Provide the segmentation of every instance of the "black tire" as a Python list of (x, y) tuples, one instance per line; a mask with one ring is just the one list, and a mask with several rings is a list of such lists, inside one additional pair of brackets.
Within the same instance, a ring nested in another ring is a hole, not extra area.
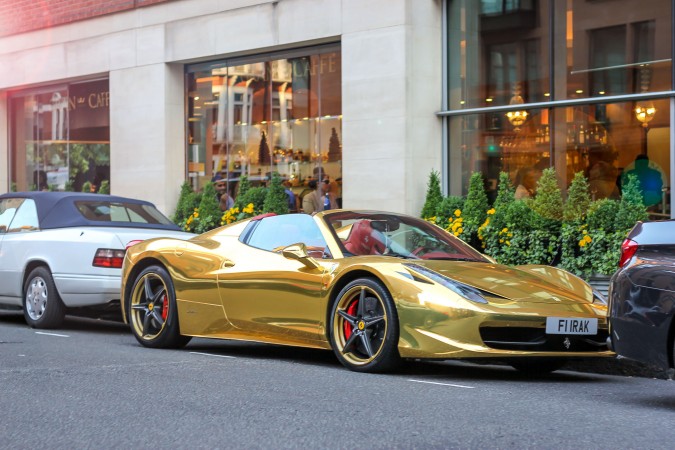
[(23, 294), (23, 309), (25, 320), (31, 327), (45, 329), (52, 328), (56, 328), (62, 325), (65, 314), (65, 308), (56, 288), (52, 275), (47, 267), (41, 266), (32, 270), (28, 276), (24, 285)]
[(369, 278), (362, 278), (350, 282), (340, 291), (331, 307), (330, 340), (333, 351), (340, 362), (351, 370), (359, 372), (382, 372), (392, 370), (400, 364), (401, 360), (398, 350), (399, 326), (396, 308), (391, 296), (387, 290), (379, 281)]
[(549, 374), (565, 366), (566, 360), (562, 359), (525, 359), (523, 360), (516, 360), (509, 363), (511, 366), (520, 372), (529, 376), (541, 376)]
[(184, 346), (190, 341), (191, 337), (180, 335), (175, 290), (169, 273), (162, 266), (154, 265), (146, 268), (137, 276), (132, 288), (127, 307), (129, 314), (129, 323), (133, 334), (141, 345), (151, 348), (180, 348)]

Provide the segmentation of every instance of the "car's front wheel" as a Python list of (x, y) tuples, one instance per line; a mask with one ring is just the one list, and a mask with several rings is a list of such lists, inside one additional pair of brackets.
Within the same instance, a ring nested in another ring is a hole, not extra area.
[(379, 281), (369, 278), (361, 278), (351, 282), (342, 289), (333, 303), (331, 313), (330, 338), (332, 348), (340, 362), (351, 370), (362, 372), (380, 372), (390, 370), (397, 366), (400, 362), (398, 347), (399, 328), (396, 308), (389, 292)]
[(23, 307), (24, 316), (27, 323), (34, 328), (57, 328), (62, 324), (65, 314), (65, 307), (60, 298), (51, 274), (47, 267), (41, 266), (32, 270), (28, 276), (24, 284)]
[(154, 348), (179, 348), (186, 345), (191, 338), (187, 336), (180, 335), (179, 329), (175, 290), (169, 273), (161, 266), (153, 265), (143, 270), (137, 277), (132, 287), (129, 308), (129, 320), (132, 332), (137, 340), (144, 346)]

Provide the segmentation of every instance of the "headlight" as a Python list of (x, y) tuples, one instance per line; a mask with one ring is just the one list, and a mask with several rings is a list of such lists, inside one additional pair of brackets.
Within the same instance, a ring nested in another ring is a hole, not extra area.
[(441, 285), (449, 289), (459, 295), (471, 301), (478, 303), (487, 304), (488, 302), (481, 294), (481, 292), (477, 289), (449, 278), (425, 267), (414, 264), (403, 264), (409, 269), (420, 274)]

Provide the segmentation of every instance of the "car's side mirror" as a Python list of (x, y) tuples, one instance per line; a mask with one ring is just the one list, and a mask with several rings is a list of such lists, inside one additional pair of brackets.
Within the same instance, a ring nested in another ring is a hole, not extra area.
[(308, 255), (306, 245), (303, 243), (297, 243), (288, 246), (283, 249), (282, 254), (285, 258), (299, 261), (309, 268), (314, 269), (323, 269), (313, 258)]

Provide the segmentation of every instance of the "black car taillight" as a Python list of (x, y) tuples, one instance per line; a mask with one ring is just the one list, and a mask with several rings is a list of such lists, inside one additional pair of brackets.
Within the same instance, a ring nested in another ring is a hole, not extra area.
[(122, 266), (125, 254), (125, 250), (111, 249), (98, 249), (94, 257), (92, 265), (96, 267), (115, 268), (121, 268)]
[(621, 246), (621, 256), (619, 262), (619, 267), (623, 267), (635, 254), (638, 248), (638, 243), (630, 239), (625, 239)]

